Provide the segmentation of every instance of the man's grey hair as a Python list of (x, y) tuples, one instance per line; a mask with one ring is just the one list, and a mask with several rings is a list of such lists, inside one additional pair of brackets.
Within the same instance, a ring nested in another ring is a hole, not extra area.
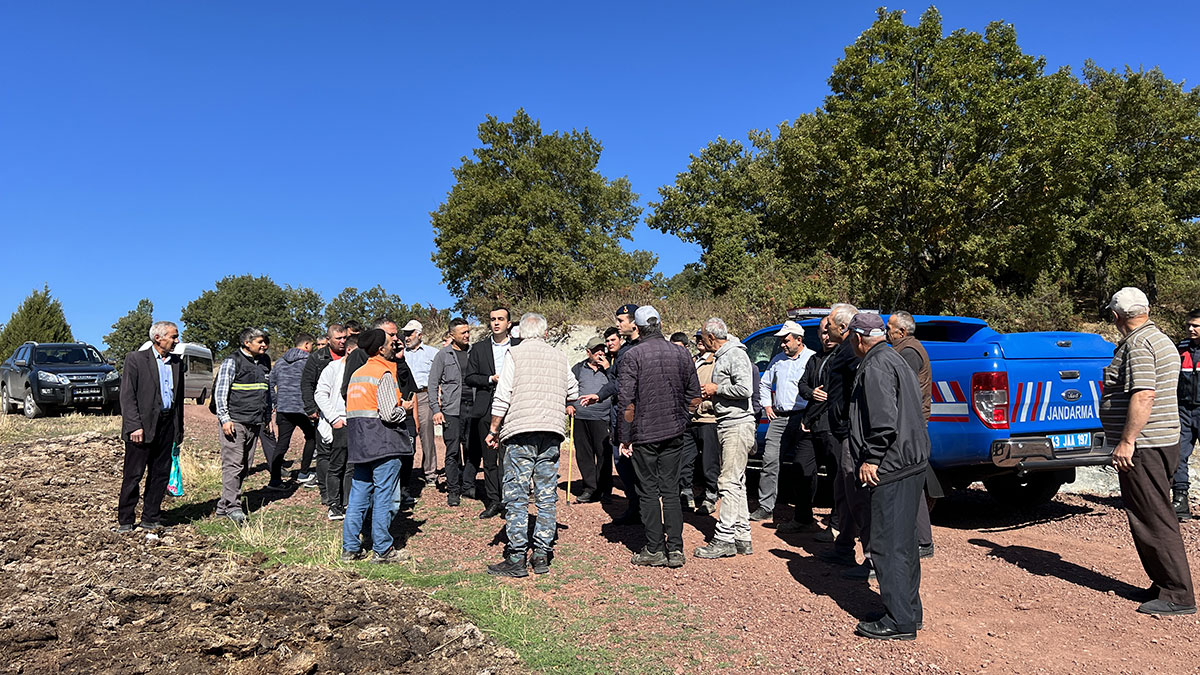
[(327, 326), (326, 337), (331, 339), (335, 333), (339, 333), (344, 332), (347, 330), (343, 324), (339, 323), (332, 323)]
[(522, 315), (519, 322), (519, 326), (520, 334), (522, 339), (544, 339), (548, 328), (547, 319), (541, 314), (529, 312)]
[(250, 327), (252, 328), (247, 328), (241, 331), (239, 335), (239, 345), (244, 345), (254, 339), (260, 337), (266, 337), (266, 333), (263, 329)]
[(149, 330), (149, 336), (152, 342), (156, 338), (165, 335), (169, 328), (174, 328), (178, 330), (177, 326), (174, 322), (166, 321), (159, 321), (153, 323)]
[(724, 340), (728, 338), (728, 328), (725, 322), (721, 319), (717, 317), (712, 317), (707, 319), (704, 325), (704, 331), (715, 339)]
[(891, 314), (891, 318), (895, 319), (898, 326), (905, 331), (906, 336), (914, 336), (916, 329), (916, 325), (912, 314), (906, 311), (896, 311)]
[(837, 303), (831, 307), (830, 315), (830, 321), (836, 324), (840, 330), (845, 330), (848, 326), (851, 320), (859, 311), (854, 305), (847, 303)]

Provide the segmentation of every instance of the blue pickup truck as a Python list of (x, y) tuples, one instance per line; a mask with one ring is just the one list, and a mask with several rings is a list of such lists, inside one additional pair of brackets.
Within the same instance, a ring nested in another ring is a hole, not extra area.
[[(933, 386), (929, 430), (932, 444), (931, 463), (945, 487), (964, 487), (979, 480), (998, 501), (1014, 507), (1031, 506), (1051, 500), (1063, 484), (1074, 481), (1076, 467), (1109, 464), (1112, 451), (1105, 447), (1099, 416), (1103, 367), (1111, 361), (1114, 345), (1097, 335), (1071, 332), (1040, 332), (1000, 334), (978, 318), (918, 315), (916, 337), (921, 340), (931, 358)], [(751, 359), (763, 370), (778, 350), (777, 325), (757, 331), (744, 340)], [(809, 312), (794, 316), (805, 328), (805, 346), (819, 352), (818, 319)]]

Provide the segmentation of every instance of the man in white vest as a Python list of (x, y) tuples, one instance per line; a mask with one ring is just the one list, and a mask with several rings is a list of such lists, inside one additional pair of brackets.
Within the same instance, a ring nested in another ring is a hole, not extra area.
[(565, 353), (546, 343), (547, 323), (541, 314), (526, 313), (520, 320), (521, 343), (512, 347), (501, 369), (491, 409), (490, 430), (485, 440), (493, 449), (505, 444), (502, 491), (508, 541), (504, 561), (487, 567), (489, 574), (513, 577), (527, 577), (528, 519), (529, 489), (532, 482), (537, 508), (530, 563), (535, 573), (547, 573), (557, 527), (556, 512), (559, 448), (566, 436), (567, 417), (574, 414), (573, 402), (578, 399), (578, 385)]

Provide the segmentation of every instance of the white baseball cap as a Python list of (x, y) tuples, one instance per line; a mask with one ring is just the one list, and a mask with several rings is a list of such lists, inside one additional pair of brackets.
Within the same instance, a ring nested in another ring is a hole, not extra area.
[(1150, 303), (1144, 292), (1135, 287), (1124, 287), (1114, 293), (1107, 307), (1126, 317), (1137, 316), (1148, 313)]
[(654, 307), (650, 305), (644, 305), (639, 307), (634, 313), (634, 321), (636, 326), (643, 327), (648, 326), (651, 319), (661, 323), (660, 315)]
[(423, 325), (417, 320), (413, 319), (406, 323), (402, 329), (401, 328), (402, 332), (412, 332), (423, 333)]
[(777, 337), (782, 337), (788, 335), (795, 335), (796, 337), (803, 338), (804, 334), (804, 329), (800, 324), (791, 320), (789, 320), (784, 323), (779, 331), (774, 335)]

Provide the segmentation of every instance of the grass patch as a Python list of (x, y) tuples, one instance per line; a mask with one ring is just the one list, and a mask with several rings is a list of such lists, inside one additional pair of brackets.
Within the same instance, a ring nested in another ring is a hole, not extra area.
[(0, 416), (0, 443), (9, 443), (43, 439), (54, 439), (86, 432), (95, 432), (114, 435), (119, 434), (121, 426), (121, 417), (105, 415), (98, 413), (82, 413), (74, 412), (62, 415), (44, 417), (31, 420), (19, 413)]

